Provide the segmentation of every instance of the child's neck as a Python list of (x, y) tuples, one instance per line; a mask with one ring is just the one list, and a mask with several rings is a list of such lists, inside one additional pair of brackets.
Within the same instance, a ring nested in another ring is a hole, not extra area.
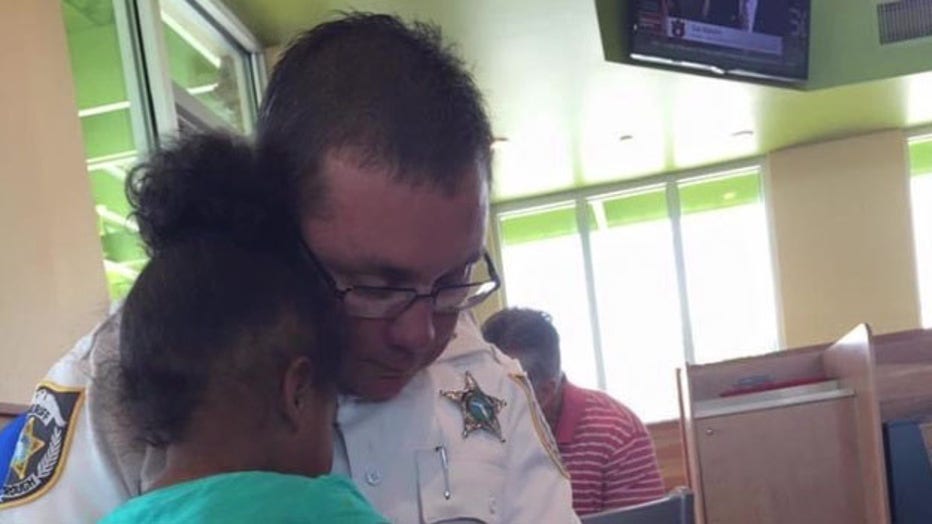
[(176, 443), (167, 447), (165, 467), (150, 489), (156, 489), (213, 475), (242, 471), (269, 470), (268, 457), (261, 456), (262, 448), (255, 439), (248, 439), (234, 430), (229, 432), (220, 439), (214, 438), (199, 438)]

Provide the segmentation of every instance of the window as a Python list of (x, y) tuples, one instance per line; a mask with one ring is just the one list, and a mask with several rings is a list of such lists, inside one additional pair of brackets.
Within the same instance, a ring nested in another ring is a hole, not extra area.
[[(227, 126), (244, 133), (251, 132), (255, 114), (256, 99), (251, 87), (252, 72), (249, 52), (233, 39), (226, 36), (221, 25), (202, 14), (193, 3), (186, 0), (161, 0), (162, 33), (164, 38), (173, 93), (180, 117), (186, 112), (200, 114), (200, 120), (207, 120), (214, 127)], [(205, 108), (210, 116), (202, 114)]]
[(593, 351), (592, 334), (585, 284), (585, 272), (574, 204), (570, 202), (503, 216), (500, 223), (504, 240), (502, 248), (503, 270), (506, 276), (508, 302), (513, 305), (534, 307), (549, 312), (563, 341), (563, 366), (569, 375), (586, 384), (598, 384), (596, 358)]
[(778, 347), (777, 321), (767, 224), (758, 170), (752, 169), (702, 176), (663, 176), (643, 183), (629, 184), (617, 191), (586, 194), (580, 192), (545, 205), (506, 204), (496, 207), (507, 305), (539, 308), (551, 314), (560, 333), (564, 369), (571, 382), (608, 391), (650, 422), (677, 417), (675, 370), (686, 362), (703, 363), (772, 351)]
[(915, 239), (922, 324), (926, 328), (932, 327), (932, 136), (914, 138), (909, 143), (909, 153), (911, 176), (911, 193), (914, 235)]
[(668, 214), (665, 186), (639, 189), (611, 197), (590, 199), (589, 204), (596, 218), (595, 227), (590, 233), (594, 286), (599, 316), (601, 350), (605, 367), (605, 388), (608, 393), (624, 402), (642, 417), (654, 420), (673, 417), (676, 398), (673, 383), (673, 372), (683, 361), (682, 322), (679, 305), (671, 222)]
[(127, 171), (147, 144), (146, 130), (140, 127), (137, 120), (144, 111), (140, 106), (140, 98), (127, 81), (135, 72), (133, 63), (128, 63), (123, 52), (124, 38), (119, 25), (120, 13), (115, 11), (113, 2), (80, 2), (62, 1), (62, 8), (65, 21), (75, 91), (87, 162), (107, 278), (111, 296), (117, 298), (124, 296), (147, 259), (139, 244), (138, 229), (128, 217), (129, 207), (123, 189)]
[(682, 181), (679, 186), (682, 238), (693, 350), (696, 363), (720, 361), (776, 349), (778, 345), (775, 300), (766, 215), (761, 199), (760, 178), (755, 172), (741, 175)]
[[(226, 10), (212, 0), (170, 0), (86, 1), (62, 0), (73, 78), (99, 232), (111, 299), (122, 299), (147, 261), (124, 191), (127, 171), (164, 136), (170, 136), (182, 129), (225, 127), (247, 133), (252, 129), (262, 76), (261, 47)], [(161, 12), (163, 20), (159, 25), (150, 21), (158, 20)]]

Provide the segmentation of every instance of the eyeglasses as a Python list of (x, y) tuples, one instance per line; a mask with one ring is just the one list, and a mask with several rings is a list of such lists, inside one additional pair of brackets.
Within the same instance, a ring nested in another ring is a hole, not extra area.
[(482, 261), (485, 265), (488, 278), (480, 281), (458, 284), (437, 286), (429, 293), (419, 293), (415, 288), (356, 285), (341, 288), (331, 274), (304, 242), (304, 249), (308, 257), (321, 273), (334, 293), (343, 303), (347, 314), (354, 317), (374, 319), (389, 319), (397, 317), (419, 300), (430, 299), (436, 314), (451, 314), (474, 307), (489, 297), (500, 285), (500, 280), (488, 251), (483, 253)]

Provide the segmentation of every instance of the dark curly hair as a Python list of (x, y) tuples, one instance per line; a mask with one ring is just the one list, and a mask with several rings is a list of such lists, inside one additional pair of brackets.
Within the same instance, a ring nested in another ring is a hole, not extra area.
[(246, 385), (252, 398), (271, 401), (278, 398), (281, 375), (293, 357), (308, 356), (315, 365), (315, 387), (332, 388), (335, 383), (342, 340), (341, 325), (333, 293), (305, 258), (292, 219), (276, 201), (276, 189), (258, 174), (250, 146), (236, 138), (218, 134), (188, 136), (158, 152), (129, 174), (128, 191), (144, 241), (152, 258), (135, 283), (123, 306), (119, 340), (121, 386), (127, 412), (145, 442), (161, 447), (183, 439), (193, 412), (202, 404), (209, 386)]
[(462, 61), (443, 42), (439, 28), (423, 23), (407, 25), (396, 17), (381, 14), (344, 13), (339, 19), (316, 26), (293, 39), (277, 63), (267, 87), (257, 126), (257, 142), (261, 155), (274, 158), (300, 210), (314, 214), (326, 192), (317, 174), (327, 152), (349, 148), (362, 162), (387, 168), (397, 179), (413, 186), (426, 185), (450, 194), (456, 190), (466, 171), (480, 163), (488, 175), (492, 133), (481, 95)]
[(270, 245), (285, 244), (297, 234), (294, 214), (285, 204), (284, 188), (278, 179), (262, 176), (253, 148), (242, 137), (216, 132), (191, 135), (170, 143), (131, 171), (127, 178), (126, 193), (141, 235), (150, 256), (156, 256), (163, 248), (176, 244), (190, 236), (202, 237), (206, 234), (217, 234), (248, 243)]

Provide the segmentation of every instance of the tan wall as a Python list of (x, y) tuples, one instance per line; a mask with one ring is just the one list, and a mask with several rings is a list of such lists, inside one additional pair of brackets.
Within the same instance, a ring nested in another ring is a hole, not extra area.
[(34, 383), (43, 376), (47, 368), (106, 312), (108, 298), (88, 181), (67, 53), (66, 35), (58, 1), (2, 1), (0, 5), (0, 140), (0, 331), (0, 402), (28, 402)]
[(282, 52), (284, 51), (284, 45), (274, 45), (264, 48), (264, 58), (267, 70), (270, 75), (278, 61)]
[(857, 323), (867, 322), (879, 333), (920, 327), (920, 317), (910, 211), (906, 140), (902, 131), (887, 131), (779, 151), (769, 155), (766, 178), (772, 215), (776, 266), (783, 312), (785, 343), (787, 347), (802, 346), (837, 339)]

